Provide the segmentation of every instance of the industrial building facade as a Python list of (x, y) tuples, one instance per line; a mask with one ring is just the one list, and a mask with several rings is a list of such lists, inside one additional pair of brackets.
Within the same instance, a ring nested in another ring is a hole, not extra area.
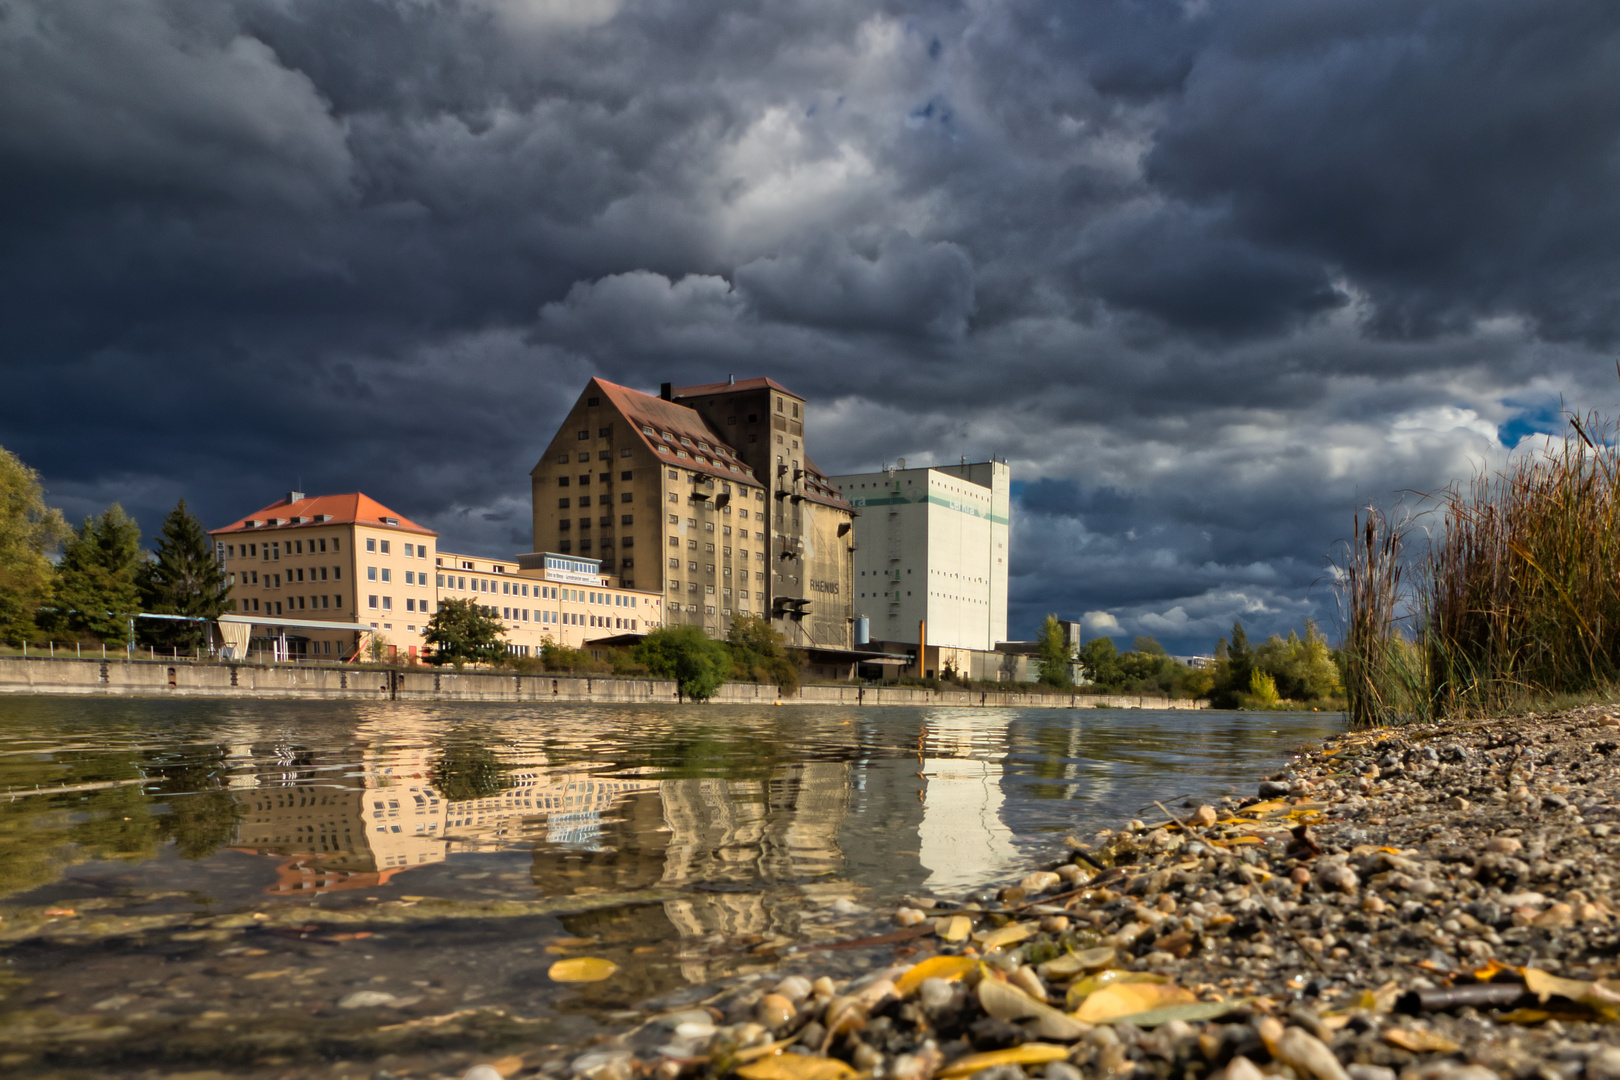
[(665, 625), (694, 625), (716, 639), (725, 637), (736, 617), (752, 615), (768, 618), (791, 646), (847, 648), (852, 641), (853, 511), (835, 487), (810, 461), (804, 442), (805, 400), (769, 378), (678, 388), (665, 384), (657, 397), (599, 379), (589, 381), (531, 474), (535, 549), (599, 557), (605, 571), (618, 574), (624, 586), (662, 595)]
[(876, 472), (840, 476), (832, 479), (861, 516), (855, 564), (856, 614), (870, 619), (872, 641), (888, 647), (919, 645), (919, 626), (925, 626), (928, 649), (951, 649), (990, 653), (1006, 639), (1010, 526), (1010, 468), (1005, 462), (993, 461), (908, 469), (901, 463)]

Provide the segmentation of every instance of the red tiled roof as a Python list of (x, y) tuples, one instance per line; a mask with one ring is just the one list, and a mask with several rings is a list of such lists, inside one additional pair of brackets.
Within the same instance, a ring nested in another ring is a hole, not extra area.
[[(592, 381), (630, 423), (636, 435), (662, 460), (682, 468), (712, 475), (744, 486), (763, 487), (761, 483), (749, 474), (748, 468), (732, 448), (719, 438), (696, 411), (689, 407), (594, 377)], [(707, 444), (711, 449), (705, 452), (700, 444)], [(678, 457), (679, 451), (688, 454), (686, 458)], [(655, 434), (647, 435), (646, 428), (651, 428)], [(660, 453), (658, 447), (663, 447), (667, 452)], [(674, 436), (673, 442), (663, 436)], [(690, 445), (680, 442), (684, 437)]]
[(672, 392), (672, 396), (676, 398), (702, 396), (729, 391), (739, 391), (754, 390), (768, 387), (802, 401), (805, 399), (770, 378), (761, 377), (749, 379), (676, 388)]
[[(224, 527), (210, 531), (210, 535), (246, 532), (254, 533), (291, 528), (356, 524), (433, 536), (439, 535), (397, 514), (382, 504), (360, 492), (303, 498), (293, 503), (279, 501)], [(259, 521), (260, 525), (249, 527), (248, 521)], [(327, 515), (326, 520), (317, 520), (318, 515)]]

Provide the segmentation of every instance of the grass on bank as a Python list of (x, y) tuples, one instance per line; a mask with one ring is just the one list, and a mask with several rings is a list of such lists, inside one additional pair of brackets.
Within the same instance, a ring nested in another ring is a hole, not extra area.
[(1620, 463), (1612, 421), (1571, 416), (1568, 438), (1434, 497), (1432, 533), (1421, 546), (1414, 519), (1393, 520), (1371, 509), (1356, 521), (1356, 536), (1341, 569), (1340, 598), (1345, 625), (1346, 679), (1352, 722), (1360, 726), (1499, 714), (1610, 696), (1620, 680)]

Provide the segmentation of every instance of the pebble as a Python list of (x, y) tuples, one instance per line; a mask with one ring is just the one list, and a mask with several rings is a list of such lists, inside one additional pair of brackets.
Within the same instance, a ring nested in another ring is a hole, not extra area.
[(370, 1008), (391, 1005), (398, 1000), (396, 995), (381, 991), (364, 990), (352, 992), (337, 1001), (338, 1008), (349, 1009)]
[(1019, 883), (1019, 887), (1025, 890), (1026, 895), (1036, 895), (1050, 890), (1061, 884), (1063, 879), (1056, 872), (1046, 871), (1035, 871), (1025, 876)]
[(504, 1080), (500, 1073), (489, 1064), (482, 1064), (471, 1067), (463, 1076), (461, 1080)]
[(927, 915), (919, 909), (908, 907), (901, 907), (896, 911), (895, 920), (901, 927), (909, 927), (921, 924), (927, 919)]
[(764, 995), (758, 1006), (758, 1016), (761, 1023), (774, 1032), (785, 1028), (797, 1017), (797, 1010), (793, 1001), (778, 992)]
[(799, 975), (789, 975), (778, 982), (772, 992), (784, 998), (789, 1002), (796, 1005), (812, 995), (813, 989), (811, 980)]

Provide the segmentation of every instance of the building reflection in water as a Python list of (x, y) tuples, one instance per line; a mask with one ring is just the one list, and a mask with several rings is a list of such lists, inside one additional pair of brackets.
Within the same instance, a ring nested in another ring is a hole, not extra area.
[(930, 873), (924, 884), (933, 890), (958, 888), (990, 881), (1005, 873), (1018, 862), (1012, 834), (1002, 818), (1004, 796), (1001, 784), (1009, 745), (1008, 729), (1011, 717), (1003, 713), (960, 710), (930, 715), (918, 740), (918, 764), (925, 783), (922, 793), (923, 813), (919, 827), (919, 860)]
[(845, 761), (817, 761), (766, 768), (764, 777), (656, 779), (633, 775), (601, 775), (599, 764), (572, 762), (555, 768), (544, 751), (517, 746), (494, 747), (503, 788), (485, 797), (451, 800), (433, 780), (438, 754), (424, 746), (401, 747), (397, 722), (389, 739), (362, 740), (346, 754), (307, 755), (239, 746), (240, 756), (268, 762), (251, 787), (232, 782), (241, 811), (234, 848), (278, 859), (275, 893), (301, 895), (377, 887), (404, 872), (444, 861), (455, 853), (531, 848), (531, 878), (542, 896), (659, 890), (679, 894), (653, 904), (568, 919), (571, 931), (641, 939), (678, 938), (681, 975), (697, 983), (710, 977), (706, 940), (795, 934), (798, 905), (773, 902), (782, 888), (802, 897), (848, 895), (839, 836), (849, 809), (851, 765)]

